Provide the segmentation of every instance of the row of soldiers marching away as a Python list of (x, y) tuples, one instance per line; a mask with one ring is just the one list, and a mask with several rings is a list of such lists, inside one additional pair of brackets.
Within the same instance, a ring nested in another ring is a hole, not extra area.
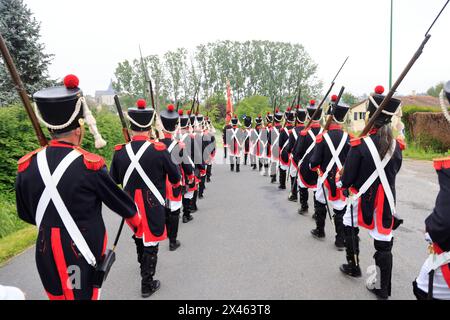
[[(277, 109), (275, 114), (267, 114), (265, 127), (261, 116), (256, 117), (253, 129), (251, 117), (245, 116), (244, 129), (239, 129), (237, 116), (232, 119), (232, 127), (225, 127), (224, 136), (231, 157), (239, 158), (240, 152), (244, 152), (245, 159), (250, 156), (252, 169), (256, 170), (258, 164), (266, 176), (270, 165), (271, 183), (276, 182), (276, 172), (278, 167), (280, 189), (286, 189), (286, 178), (292, 178), (288, 200), (300, 202), (299, 214), (304, 215), (309, 211), (308, 203), (309, 189), (314, 193), (314, 216), (316, 227), (310, 232), (316, 239), (325, 240), (325, 222), (328, 214), (335, 228), (335, 245), (338, 250), (345, 250), (347, 262), (339, 267), (345, 275), (352, 277), (362, 277), (359, 261), (359, 227), (367, 228), (374, 242), (377, 277), (369, 279), (366, 287), (380, 299), (387, 299), (391, 294), (393, 231), (403, 223), (396, 210), (395, 178), (401, 167), (402, 155), (405, 145), (401, 138), (394, 138), (390, 123), (400, 104), (400, 100), (391, 98), (382, 112), (375, 120), (374, 126), (368, 135), (356, 139), (342, 127), (350, 107), (340, 102), (338, 96), (333, 96), (327, 112), (328, 121), (326, 129), (321, 126), (322, 110), (317, 110), (316, 102), (312, 99), (307, 108), (288, 108), (284, 114)], [(448, 242), (450, 238), (450, 202), (449, 186), (450, 158), (435, 161), (441, 187), (434, 213), (426, 220), (428, 236), (437, 255), (449, 250)], [(428, 275), (432, 264), (436, 270), (434, 277), (435, 299), (450, 299), (450, 259), (448, 251), (445, 261), (443, 257), (434, 264), (427, 262), (414, 286), (414, 292), (418, 298), (427, 296)], [(370, 120), (385, 98), (383, 87), (377, 86), (374, 93), (369, 97), (367, 110)], [(450, 96), (450, 81), (447, 85), (447, 96)], [(239, 171), (239, 159), (235, 164)], [(280, 125), (284, 117), (285, 125)], [(311, 125), (305, 127), (307, 120)]]
[[(206, 180), (210, 181), (212, 160), (214, 155), (214, 139), (210, 122), (201, 115), (185, 114), (177, 112), (172, 105), (160, 113), (164, 136), (159, 140), (151, 136), (152, 125), (157, 115), (154, 109), (147, 107), (145, 100), (139, 100), (136, 107), (128, 109), (127, 117), (131, 125), (131, 142), (116, 146), (109, 173), (102, 157), (85, 151), (80, 147), (84, 133), (84, 121), (89, 122), (90, 131), (95, 133), (96, 145), (104, 144), (81, 91), (77, 77), (70, 75), (64, 79), (65, 86), (44, 89), (34, 94), (35, 113), (49, 130), (52, 140), (46, 145), (19, 159), (16, 186), (17, 208), (19, 218), (38, 227), (39, 232), (36, 245), (36, 263), (42, 283), (50, 299), (99, 299), (101, 286), (116, 256), (107, 249), (107, 235), (102, 216), (102, 203), (124, 218), (133, 231), (141, 274), (141, 292), (143, 297), (148, 297), (160, 288), (160, 282), (154, 278), (158, 257), (159, 243), (168, 237), (171, 251), (175, 250), (181, 245), (177, 238), (179, 215), (182, 207), (184, 223), (192, 220), (191, 213), (197, 210), (196, 198), (202, 198)], [(81, 282), (73, 287), (69, 277), (75, 265)], [(207, 156), (202, 158), (205, 149)]]

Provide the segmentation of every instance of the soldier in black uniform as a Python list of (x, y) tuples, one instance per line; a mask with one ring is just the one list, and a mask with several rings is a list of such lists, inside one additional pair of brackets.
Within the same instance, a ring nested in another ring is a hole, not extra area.
[[(309, 199), (308, 189), (311, 189), (315, 192), (317, 185), (317, 173), (310, 170), (310, 161), (316, 141), (316, 138), (322, 131), (320, 120), (322, 116), (322, 110), (320, 110), (313, 120), (309, 128), (302, 130), (300, 136), (297, 141), (292, 152), (293, 160), (298, 165), (298, 176), (297, 180), (299, 189), (301, 207), (298, 212), (300, 214), (305, 214), (308, 210), (308, 197)], [(315, 100), (311, 100), (309, 105), (307, 108), (307, 118), (311, 119), (317, 108), (315, 104)], [(316, 201), (314, 198), (315, 208), (316, 206)]]
[(184, 150), (183, 153), (183, 165), (189, 165), (189, 167), (185, 173), (184, 178), (184, 186), (182, 202), (183, 208), (183, 217), (182, 219), (183, 223), (187, 223), (193, 220), (191, 213), (191, 202), (193, 198), (195, 190), (197, 189), (196, 181), (194, 172), (195, 166), (193, 159), (191, 158), (193, 153), (191, 140), (191, 136), (189, 130), (190, 117), (189, 112), (185, 113), (181, 110), (179, 110), (180, 119), (179, 126), (179, 130), (177, 134), (177, 139)]
[(229, 150), (230, 162), (230, 168), (233, 172), (236, 166), (236, 172), (240, 172), (240, 158), (242, 142), (242, 133), (238, 126), (239, 126), (239, 121), (236, 115), (231, 119), (232, 128), (226, 130), (226, 139), (228, 146)]
[(198, 146), (200, 146), (201, 158), (201, 163), (196, 170), (196, 176), (198, 177), (199, 183), (198, 194), (198, 198), (201, 199), (204, 197), (204, 191), (206, 187), (206, 170), (207, 162), (210, 158), (210, 154), (206, 154), (205, 150), (206, 151), (209, 144), (204, 134), (204, 117), (201, 113), (196, 113), (196, 124), (194, 128), (194, 138)]
[(271, 133), (271, 129), (273, 126), (273, 115), (269, 112), (268, 111), (265, 117), (265, 127), (262, 129), (263, 131), (262, 137), (263, 135), (264, 153), (263, 159), (264, 165), (264, 176), (268, 176), (269, 174), (269, 165), (271, 157), (271, 148), (269, 142), (269, 137)]
[[(38, 227), (38, 235), (36, 245), (36, 262), (41, 281), (50, 300), (73, 300), (98, 299), (100, 294), (99, 284), (94, 283), (95, 266), (102, 260), (107, 244), (107, 237), (102, 215), (102, 202), (106, 204), (111, 210), (121, 215), (136, 231), (140, 226), (141, 220), (133, 200), (115, 184), (108, 174), (103, 157), (82, 150), (80, 146), (83, 138), (85, 117), (92, 117), (84, 99), (82, 91), (78, 87), (79, 79), (71, 74), (64, 79), (65, 86), (45, 89), (37, 92), (33, 96), (40, 114), (38, 116), (49, 130), (52, 139), (47, 146), (38, 149), (21, 158), (18, 163), (18, 173), (16, 181), (16, 199), (18, 216), (23, 220)], [(70, 282), (70, 275), (79, 278), (79, 284)]]
[[(425, 221), (425, 227), (426, 233), (425, 238), (429, 244), (430, 255), (422, 267), (419, 275), (413, 283), (413, 292), (418, 300), (432, 299), (437, 300), (450, 300), (450, 208), (450, 157), (443, 158), (434, 160), (434, 167), (437, 171), (440, 188), (433, 211)], [(444, 87), (444, 93), (450, 103), (450, 80)], [(447, 255), (447, 259), (440, 259), (438, 258)]]
[(325, 196), (328, 200), (328, 209), (333, 209), (334, 215), (333, 219), (336, 233), (335, 241), (335, 245), (338, 250), (344, 250), (344, 232), (343, 217), (346, 210), (346, 199), (343, 194), (342, 189), (336, 186), (336, 175), (342, 169), (345, 162), (346, 156), (350, 148), (350, 138), (349, 134), (343, 131), (342, 125), (349, 110), (348, 106), (341, 104), (330, 106), (330, 114), (332, 121), (327, 131), (317, 136), (316, 143), (310, 162), (311, 170), (320, 172), (320, 176), (318, 180), (317, 191), (315, 195), (316, 203), (315, 214), (316, 228), (310, 232), (317, 238), (321, 239), (326, 236), (324, 232), (327, 208)]
[[(348, 264), (341, 265), (341, 271), (350, 276), (360, 276), (359, 263), (357, 256), (359, 251), (358, 245), (355, 239), (357, 234), (356, 225), (366, 228), (373, 239), (376, 252), (374, 256), (375, 263), (379, 271), (376, 278), (367, 282), (367, 288), (381, 299), (387, 299), (391, 293), (391, 280), (393, 260), (392, 254), (393, 238), (393, 231), (402, 221), (396, 217), (395, 200), (396, 195), (395, 188), (395, 178), (401, 167), (402, 161), (402, 151), (405, 147), (404, 142), (399, 139), (394, 139), (390, 123), (401, 102), (393, 97), (387, 106), (376, 120), (373, 128), (368, 136), (351, 140), (351, 148), (346, 158), (342, 179), (342, 188), (349, 189), (351, 194), (350, 205), (344, 217), (346, 241), (346, 252)], [(373, 115), (385, 97), (383, 96), (384, 88), (379, 85), (375, 90), (375, 94), (370, 97), (368, 106), (369, 118)], [(357, 224), (354, 222), (357, 216)]]
[[(195, 189), (192, 198), (190, 202), (190, 212), (193, 213), (198, 211), (197, 202), (200, 187), (201, 177), (204, 172), (204, 160), (202, 152), (203, 150), (201, 131), (199, 135), (197, 119), (197, 115), (192, 113), (188, 110), (189, 122), (189, 131), (190, 133), (188, 142), (189, 142), (190, 157), (193, 161), (195, 166)], [(182, 218), (184, 223), (186, 219), (189, 221), (192, 220), (192, 216), (190, 215), (186, 218)]]
[(294, 127), (296, 119), (296, 114), (294, 110), (293, 112), (291, 107), (288, 107), (284, 115), (285, 124), (280, 134), (279, 141), (280, 154), (279, 161), (279, 189), (285, 190), (286, 188), (287, 172), (289, 168), (289, 156), (287, 159), (283, 156), (283, 152), (286, 148), (289, 143), (289, 138)]
[(212, 171), (212, 166), (214, 161), (216, 150), (216, 144), (215, 135), (216, 131), (213, 125), (212, 124), (211, 120), (208, 116), (206, 117), (205, 118), (205, 124), (203, 132), (204, 140), (206, 143), (206, 147), (205, 156), (207, 157), (206, 162), (206, 182), (210, 182), (211, 181)]
[(283, 119), (284, 115), (277, 107), (275, 112), (273, 120), (274, 120), (273, 124), (270, 128), (268, 138), (268, 144), (270, 151), (270, 155), (269, 159), (270, 163), (270, 171), (271, 183), (276, 183), (277, 179), (277, 171), (279, 163), (281, 146), (280, 148), (280, 134), (282, 130), (282, 126), (281, 123)]
[(288, 142), (286, 146), (282, 151), (281, 158), (284, 163), (288, 163), (289, 167), (291, 182), (291, 191), (288, 198), (289, 201), (297, 202), (298, 201), (297, 170), (298, 172), (297, 164), (293, 161), (292, 157), (292, 153), (295, 145), (301, 133), (304, 128), (304, 123), (306, 119), (306, 110), (297, 105), (295, 113), (296, 125), (291, 131), (289, 137)]
[(260, 114), (259, 116), (255, 118), (255, 127), (252, 131), (251, 138), (251, 149), (250, 153), (254, 155), (255, 161), (255, 163), (253, 168), (255, 171), (258, 165), (259, 172), (261, 172), (263, 167), (263, 159), (264, 151), (263, 138), (264, 140), (263, 133), (263, 120)]
[(170, 251), (174, 251), (180, 246), (180, 242), (177, 239), (180, 215), (183, 194), (182, 189), (185, 185), (185, 177), (193, 175), (193, 167), (185, 158), (184, 152), (185, 144), (177, 140), (175, 135), (179, 122), (179, 113), (175, 111), (175, 107), (173, 105), (169, 105), (166, 110), (161, 111), (160, 114), (161, 123), (163, 127), (164, 138), (159, 140), (165, 144), (173, 162), (175, 164), (179, 167), (182, 177), (180, 184), (174, 185), (170, 182), (168, 178), (166, 180), (166, 223), (167, 233), (169, 240), (169, 247)]
[(231, 122), (231, 118), (230, 121), (230, 122), (225, 125), (222, 132), (223, 145), (224, 151), (224, 159), (227, 159), (227, 154), (229, 146), (228, 143), (227, 138), (227, 134), (228, 130), (232, 128)]
[(244, 127), (242, 130), (243, 139), (244, 153), (244, 165), (247, 165), (249, 154), (250, 156), (250, 163), (252, 167), (256, 167), (256, 164), (253, 157), (251, 153), (251, 146), (252, 126), (252, 117), (250, 116), (245, 115), (244, 118)]
[(136, 203), (142, 218), (142, 231), (135, 238), (142, 279), (141, 284), (142, 297), (148, 297), (160, 288), (160, 281), (154, 279), (156, 268), (159, 243), (167, 238), (166, 221), (166, 180), (176, 189), (181, 184), (181, 176), (179, 168), (172, 160), (165, 143), (150, 140), (149, 135), (155, 115), (155, 109), (147, 108), (145, 100), (139, 100), (136, 108), (129, 108), (127, 116), (130, 121), (132, 133), (132, 141), (126, 144), (116, 146), (111, 168), (110, 174), (117, 183), (122, 185), (125, 191), (129, 193)]

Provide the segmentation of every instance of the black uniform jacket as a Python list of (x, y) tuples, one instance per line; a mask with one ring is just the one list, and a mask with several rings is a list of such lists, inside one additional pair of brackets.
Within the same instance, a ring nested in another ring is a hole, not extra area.
[[(284, 164), (288, 164), (290, 155), (292, 154), (295, 145), (297, 141), (301, 134), (301, 132), (304, 128), (304, 124), (299, 124), (293, 128), (292, 129), (289, 135), (288, 143), (284, 149), (282, 150), (281, 157), (281, 162)], [(297, 167), (297, 163), (294, 163), (294, 166)], [(294, 134), (294, 130), (296, 134), (295, 136)]]
[[(141, 222), (134, 202), (126, 193), (121, 190), (108, 174), (103, 158), (68, 143), (51, 140), (46, 150), (49, 169), (52, 175), (64, 157), (75, 149), (82, 154), (68, 168), (57, 185), (57, 189), (64, 203), (94, 256), (99, 261), (107, 246), (107, 238), (105, 226), (102, 216), (102, 203), (106, 204), (110, 209), (128, 220), (133, 227), (137, 228)], [(52, 201), (50, 201), (46, 209), (39, 228), (36, 249), (36, 262), (41, 279), (48, 296), (52, 299), (88, 299), (95, 298), (92, 286), (92, 279), (94, 268), (89, 265), (79, 251), (68, 233)], [(36, 225), (36, 214), (38, 203), (44, 191), (45, 186), (40, 174), (37, 163), (37, 154), (42, 148), (30, 153), (19, 160), (18, 171), (16, 182), (16, 195), (17, 211), (20, 218), (28, 223)], [(67, 267), (71, 265), (79, 267), (82, 275), (80, 288), (69, 289), (67, 285)]]
[(289, 138), (294, 127), (290, 124), (288, 124), (283, 128), (281, 129), (279, 141), (280, 164), (284, 165), (288, 165), (289, 159), (286, 160), (283, 156), (283, 152), (289, 142)]
[[(384, 189), (378, 177), (368, 190), (363, 194), (359, 200), (358, 211), (358, 224), (361, 226), (371, 230), (375, 228), (375, 222), (379, 233), (389, 235), (393, 226), (393, 215), (390, 208), (389, 203), (385, 195)], [(342, 179), (343, 188), (348, 189), (355, 195), (376, 169), (370, 152), (366, 144), (362, 138), (356, 138), (351, 140), (351, 148), (348, 154), (344, 167), (344, 171)], [(391, 159), (387, 164), (384, 170), (395, 200), (396, 196), (395, 182), (396, 176), (400, 169), (402, 164), (402, 151), (405, 147), (404, 142), (398, 139), (394, 152)], [(373, 141), (377, 149), (379, 145), (379, 139), (376, 135), (376, 128), (370, 132), (369, 136)], [(374, 211), (377, 210), (377, 221), (374, 221)]]
[[(123, 188), (134, 200), (138, 208), (142, 218), (142, 234), (136, 235), (139, 237), (143, 236), (145, 242), (155, 242), (164, 240), (166, 238), (165, 221), (165, 204), (161, 204), (135, 169), (131, 174), (126, 186)], [(134, 136), (130, 143), (134, 154), (136, 154), (143, 144), (147, 141), (151, 143), (150, 147), (146, 150), (140, 159), (139, 163), (144, 171), (160, 193), (164, 200), (166, 197), (166, 178), (173, 185), (179, 184), (181, 180), (181, 176), (179, 167), (173, 163), (164, 143), (152, 141), (147, 136)], [(126, 145), (116, 146), (111, 168), (110, 173), (114, 180), (119, 184), (123, 184), (125, 174), (131, 162), (126, 150)]]
[[(310, 151), (305, 157), (306, 152), (312, 143), (316, 143), (312, 139), (310, 135), (307, 130), (302, 130), (300, 135), (294, 147), (293, 153), (293, 159), (297, 165), (301, 159), (305, 156), (304, 160), (303, 161), (298, 169), (299, 173), (298, 177), (307, 188), (317, 188), (317, 172), (310, 170), (310, 160), (313, 154), (314, 150)], [(311, 130), (317, 138), (320, 131), (320, 123), (313, 123), (308, 130)]]
[[(311, 170), (316, 172), (319, 168), (321, 175), (325, 173), (328, 165), (332, 159), (332, 155), (328, 145), (322, 133), (317, 138), (315, 147), (310, 162), (311, 166)], [(327, 178), (324, 182), (325, 187), (329, 190), (329, 200), (333, 201), (338, 200), (344, 200), (344, 197), (342, 193), (342, 189), (336, 187), (336, 175), (338, 171), (336, 162), (327, 176)], [(331, 124), (328, 131), (327, 131), (335, 149), (337, 149), (343, 137), (344, 133), (341, 125)], [(342, 165), (344, 165), (348, 151), (350, 150), (350, 137), (349, 135), (343, 149), (338, 155)]]

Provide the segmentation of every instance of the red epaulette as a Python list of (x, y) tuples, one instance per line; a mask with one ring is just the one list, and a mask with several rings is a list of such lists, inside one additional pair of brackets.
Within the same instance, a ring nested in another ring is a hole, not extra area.
[(402, 151), (406, 149), (406, 142), (401, 138), (396, 138), (397, 142), (398, 143), (400, 148)]
[(448, 157), (436, 159), (432, 160), (434, 161), (434, 168), (439, 171), (440, 170), (446, 169), (450, 169), (450, 156)]
[(361, 137), (356, 137), (358, 138), (354, 138), (350, 140), (350, 143), (352, 147), (355, 147), (360, 145), (361, 143)]
[(356, 136), (354, 134), (350, 133), (348, 133), (350, 140), (356, 138)]
[(115, 146), (114, 149), (115, 151), (119, 151), (127, 144), (119, 144)]
[(164, 143), (160, 142), (154, 142), (154, 144), (153, 144), (155, 149), (158, 151), (163, 151), (167, 149), (166, 145)]
[(302, 135), (300, 136), (306, 136), (308, 132), (308, 130), (304, 130), (306, 129), (302, 130), (300, 134)]
[(316, 139), (316, 143), (321, 143), (323, 140), (323, 134), (325, 133), (320, 133), (322, 134), (317, 135)]
[(87, 169), (94, 171), (98, 171), (99, 170), (105, 166), (105, 162), (104, 158), (98, 155), (89, 152), (83, 149), (78, 147), (79, 148), (74, 148), (78, 151), (83, 155), (83, 161)]
[(29, 153), (18, 160), (17, 165), (18, 163), (18, 168), (17, 170), (20, 174), (20, 172), (24, 172), (29, 166), (34, 155), (35, 155), (39, 152), (45, 148), (46, 147), (41, 147)]

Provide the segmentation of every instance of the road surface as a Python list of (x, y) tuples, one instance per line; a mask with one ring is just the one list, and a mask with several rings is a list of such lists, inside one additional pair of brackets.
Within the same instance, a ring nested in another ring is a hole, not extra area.
[[(229, 172), (229, 166), (218, 164), (213, 167), (212, 183), (208, 184), (204, 199), (199, 200), (199, 211), (194, 214), (194, 220), (186, 225), (180, 222), (179, 239), (183, 245), (175, 252), (168, 251), (168, 241), (161, 243), (156, 278), (161, 280), (161, 289), (150, 299), (374, 299), (373, 295), (365, 289), (365, 277), (358, 279), (350, 279), (340, 274), (339, 265), (345, 261), (345, 253), (336, 251), (333, 243), (334, 235), (328, 219), (326, 228), (327, 240), (318, 242), (309, 234), (315, 223), (311, 218), (312, 212), (305, 216), (297, 215), (297, 204), (287, 201), (287, 192), (278, 190), (277, 185), (269, 184), (269, 179), (243, 165), (241, 173)], [(406, 221), (395, 234), (392, 299), (414, 299), (411, 283), (417, 275), (426, 256), (426, 244), (423, 239), (424, 219), (432, 210), (438, 190), (437, 178), (431, 162), (405, 160), (397, 182), (398, 212)], [(127, 229), (120, 240), (117, 252), (117, 259), (102, 292), (102, 299), (140, 299), (140, 277), (131, 232)], [(0, 284), (20, 287), (26, 293), (28, 299), (46, 299), (35, 265), (33, 247), (0, 269)], [(361, 266), (364, 272), (374, 262), (372, 257), (374, 253), (373, 243), (365, 229), (361, 233)], [(105, 208), (104, 216), (112, 240), (120, 219)]]

